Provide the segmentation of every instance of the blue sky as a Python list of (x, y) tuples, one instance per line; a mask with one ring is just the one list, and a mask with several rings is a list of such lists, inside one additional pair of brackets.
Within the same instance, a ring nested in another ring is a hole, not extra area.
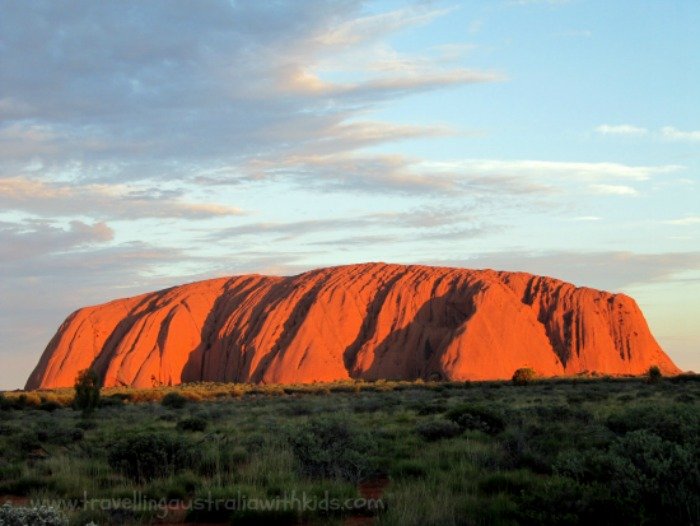
[(291, 274), (320, 266), (369, 261), (417, 263), (528, 271), (632, 295), (639, 302), (657, 339), (681, 368), (700, 370), (700, 116), (696, 85), (700, 85), (697, 36), (700, 6), (696, 1), (654, 2), (604, 1), (375, 2), (310, 0), (269, 3), (204, 1), (195, 10), (190, 2), (2, 2), (0, 40), (0, 388), (20, 387), (63, 318), (80, 306), (207, 277), (248, 272)]

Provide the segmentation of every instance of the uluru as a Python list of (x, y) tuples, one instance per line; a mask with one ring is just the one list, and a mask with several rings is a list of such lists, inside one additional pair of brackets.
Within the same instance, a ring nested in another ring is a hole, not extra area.
[(680, 372), (653, 337), (637, 304), (628, 296), (573, 285), (556, 279), (517, 272), (373, 263), (319, 269), (290, 277), (245, 275), (201, 281), (77, 310), (66, 319), (49, 343), (25, 386), (29, 389), (72, 386), (79, 371), (93, 367), (106, 386), (148, 387), (198, 381), (270, 383), (302, 383), (357, 379), (420, 379), (471, 380), (508, 379), (517, 368), (530, 367), (543, 376), (558, 376), (589, 372), (614, 375), (641, 374), (654, 364), (666, 375)]

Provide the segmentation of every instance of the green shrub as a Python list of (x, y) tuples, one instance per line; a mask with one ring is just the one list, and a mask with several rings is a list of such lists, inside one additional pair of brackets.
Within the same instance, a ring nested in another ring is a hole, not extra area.
[(5, 504), (0, 507), (0, 525), (5, 526), (68, 526), (68, 520), (59, 511), (49, 507), (36, 507), (32, 508), (24, 507), (14, 507), (8, 504)]
[(605, 515), (611, 520), (624, 523), (653, 524), (696, 524), (700, 518), (700, 474), (698, 452), (693, 446), (682, 447), (645, 430), (632, 431), (617, 439), (608, 450), (572, 451), (560, 456), (554, 464), (555, 473), (572, 479), (583, 488), (604, 488), (605, 498), (599, 495), (595, 504), (599, 509), (599, 516)]
[(196, 464), (199, 456), (190, 442), (182, 437), (163, 432), (144, 433), (144, 432), (120, 438), (110, 447), (108, 453), (108, 463), (115, 470), (136, 481), (146, 481), (176, 473)]
[(339, 417), (317, 418), (292, 431), (288, 438), (293, 451), (298, 460), (302, 474), (313, 477), (326, 478), (337, 478), (355, 482), (362, 480), (375, 473), (378, 465), (378, 446), (374, 437), (367, 432), (359, 431), (349, 426), (346, 421)]
[(415, 429), (418, 434), (427, 441), (434, 441), (446, 438), (452, 438), (459, 435), (462, 430), (460, 426), (455, 421), (438, 418), (425, 421), (418, 424)]
[(441, 399), (425, 402), (421, 401), (413, 406), (419, 415), (429, 415), (438, 414), (443, 412), (447, 410), (447, 405), (446, 400)]
[(12, 409), (14, 406), (13, 402), (7, 398), (4, 394), (5, 393), (0, 393), (0, 410), (4, 411), (7, 410)]
[(629, 433), (620, 439), (611, 449), (611, 453), (627, 462), (626, 469), (621, 473), (616, 473), (615, 481), (624, 492), (632, 494), (632, 500), (642, 503), (645, 515), (652, 520), (643, 522), (662, 522), (673, 524), (697, 524), (700, 518), (700, 456), (697, 447), (688, 445), (684, 447), (665, 440), (647, 431), (642, 430)]
[(84, 430), (78, 427), (74, 428), (64, 428), (57, 426), (46, 426), (36, 431), (36, 437), (40, 442), (58, 445), (66, 446), (82, 440), (84, 436)]
[(192, 417), (186, 418), (178, 422), (177, 429), (184, 431), (201, 432), (205, 431), (208, 425), (207, 419), (197, 416)]
[(639, 430), (646, 430), (666, 440), (680, 444), (692, 444), (700, 434), (700, 415), (694, 407), (685, 405), (679, 405), (665, 408), (654, 406), (640, 406), (632, 407), (621, 412), (617, 412), (610, 415), (606, 422), (607, 427), (617, 434), (624, 434)]
[(91, 420), (85, 420), (76, 423), (76, 427), (81, 429), (85, 431), (85, 430), (89, 430), (97, 428), (97, 423)]
[(124, 405), (126, 398), (122, 396), (118, 395), (109, 395), (107, 396), (103, 396), (100, 401), (99, 407), (118, 407)]
[(73, 402), (74, 407), (82, 411), (84, 417), (90, 416), (99, 405), (100, 399), (100, 381), (96, 372), (91, 369), (85, 369), (78, 374), (75, 383), (75, 396)]
[(62, 406), (59, 402), (52, 400), (47, 400), (43, 402), (39, 405), (38, 409), (49, 412), (52, 412), (62, 407)]
[(647, 372), (647, 381), (650, 383), (658, 383), (662, 378), (662, 372), (658, 366), (650, 366)]
[(33, 431), (24, 431), (16, 435), (15, 435), (10, 438), (11, 449), (24, 453), (27, 453), (33, 450), (40, 448), (41, 444), (37, 436), (37, 433)]
[(521, 386), (529, 384), (537, 378), (537, 375), (534, 369), (530, 368), (519, 368), (513, 373), (512, 380), (513, 384)]
[(676, 383), (696, 382), (700, 382), (700, 374), (697, 374), (691, 371), (685, 372), (675, 376), (671, 377), (671, 382)]
[(484, 432), (488, 434), (498, 434), (504, 430), (506, 424), (502, 414), (498, 411), (488, 407), (484, 406), (469, 404), (465, 404), (450, 409), (446, 414), (447, 418), (458, 424), (461, 429), (466, 430), (476, 430)]
[(181, 409), (187, 404), (188, 400), (187, 398), (176, 392), (167, 393), (162, 399), (160, 404), (163, 406), (172, 409)]
[(389, 405), (386, 400), (383, 399), (376, 395), (369, 395), (369, 396), (358, 398), (353, 404), (353, 411), (357, 413), (371, 413), (389, 409)]
[(589, 423), (593, 421), (593, 415), (588, 411), (582, 408), (556, 404), (551, 405), (541, 405), (533, 408), (533, 412), (542, 420), (548, 422), (554, 422), (566, 420), (575, 420), (584, 423)]

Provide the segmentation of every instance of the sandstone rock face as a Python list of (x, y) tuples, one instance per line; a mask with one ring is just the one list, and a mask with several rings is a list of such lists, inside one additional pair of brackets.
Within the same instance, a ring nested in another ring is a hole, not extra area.
[(640, 374), (657, 364), (666, 375), (680, 372), (655, 341), (635, 300), (623, 295), (582, 288), (551, 278), (519, 273), (374, 263), (321, 269), (291, 277), (241, 276), (208, 280), (82, 309), (72, 313), (55, 334), (27, 382), (27, 389), (72, 386), (79, 371), (93, 366), (107, 386), (127, 385), (145, 387), (196, 381), (295, 383), (349, 379), (397, 379), (436, 378), (460, 380), (509, 379), (518, 367), (531, 367), (544, 376), (569, 375), (585, 371), (612, 374)]

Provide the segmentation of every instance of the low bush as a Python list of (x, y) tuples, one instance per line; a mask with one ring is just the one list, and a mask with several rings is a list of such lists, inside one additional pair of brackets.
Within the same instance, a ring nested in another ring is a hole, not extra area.
[(161, 403), (162, 406), (172, 409), (180, 409), (184, 407), (188, 402), (188, 398), (187, 398), (176, 392), (169, 392), (162, 398)]
[(647, 372), (647, 381), (650, 383), (658, 383), (662, 378), (662, 372), (658, 366), (650, 366)]
[(357, 482), (374, 474), (378, 466), (378, 444), (371, 434), (351, 428), (345, 420), (338, 417), (321, 418), (317, 417), (306, 424), (291, 431), (288, 437), (289, 442), (296, 457), (303, 475), (322, 478), (337, 478)]
[(434, 441), (447, 438), (452, 438), (459, 435), (463, 429), (455, 422), (451, 420), (447, 420), (440, 418), (427, 420), (418, 424), (415, 429), (418, 434), (427, 441)]
[(118, 395), (108, 395), (110, 396), (105, 396), (101, 398), (99, 403), (99, 407), (117, 407), (122, 406), (125, 402), (125, 397)]
[(66, 446), (82, 440), (84, 436), (84, 430), (78, 427), (74, 428), (64, 428), (57, 426), (47, 426), (36, 431), (36, 436), (39, 441), (43, 443)]
[(184, 431), (201, 432), (205, 431), (208, 425), (207, 420), (201, 417), (193, 416), (182, 420), (177, 423), (177, 429)]
[(14, 507), (8, 504), (5, 504), (0, 507), (0, 526), (68, 526), (68, 519), (56, 509), (48, 507), (36, 507), (32, 508), (26, 507)]
[(141, 433), (124, 437), (116, 441), (110, 448), (108, 452), (108, 462), (111, 467), (134, 481), (145, 481), (174, 474), (196, 464), (199, 455), (191, 443), (183, 438), (166, 432), (153, 432), (151, 433)]
[(5, 393), (0, 393), (0, 410), (4, 411), (12, 409), (14, 406), (13, 402), (7, 398), (4, 394)]
[(442, 399), (426, 401), (421, 401), (414, 404), (412, 406), (416, 411), (418, 415), (430, 415), (442, 413), (447, 410), (447, 405), (446, 401)]
[(38, 449), (41, 445), (36, 432), (27, 430), (25, 430), (11, 437), (9, 442), (10, 446), (9, 450), (13, 450), (22, 453), (27, 453), (33, 450)]
[(458, 424), (461, 429), (466, 430), (476, 430), (484, 432), (488, 434), (497, 434), (503, 431), (506, 425), (503, 415), (499, 411), (485, 406), (470, 404), (465, 404), (450, 409), (446, 414), (447, 418)]
[(76, 423), (76, 427), (85, 431), (97, 428), (97, 422), (96, 422), (92, 420), (84, 420)]
[(680, 444), (690, 444), (700, 436), (700, 414), (693, 406), (678, 405), (673, 407), (663, 408), (656, 406), (636, 406), (620, 412), (616, 412), (610, 415), (606, 422), (607, 427), (617, 434), (625, 434), (629, 432), (640, 430), (646, 430), (666, 440)]
[(696, 524), (700, 518), (700, 474), (698, 452), (692, 447), (682, 447), (645, 430), (636, 430), (618, 438), (608, 450), (571, 451), (559, 457), (553, 465), (555, 473), (573, 480), (584, 488), (604, 488), (605, 497), (599, 494), (597, 505), (601, 508), (601, 517), (604, 509), (617, 511), (607, 515), (621, 522), (645, 524)]
[(49, 412), (52, 412), (56, 410), (61, 408), (62, 406), (60, 403), (54, 400), (46, 400), (42, 402), (39, 404), (38, 409)]
[(538, 416), (541, 420), (553, 422), (564, 420), (575, 420), (584, 423), (588, 423), (593, 421), (593, 415), (588, 411), (582, 408), (573, 407), (565, 405), (554, 404), (550, 405), (542, 405), (538, 406), (533, 409), (534, 414)]
[(537, 378), (537, 375), (534, 369), (530, 368), (519, 368), (513, 373), (512, 380), (513, 384), (521, 386), (529, 384)]

